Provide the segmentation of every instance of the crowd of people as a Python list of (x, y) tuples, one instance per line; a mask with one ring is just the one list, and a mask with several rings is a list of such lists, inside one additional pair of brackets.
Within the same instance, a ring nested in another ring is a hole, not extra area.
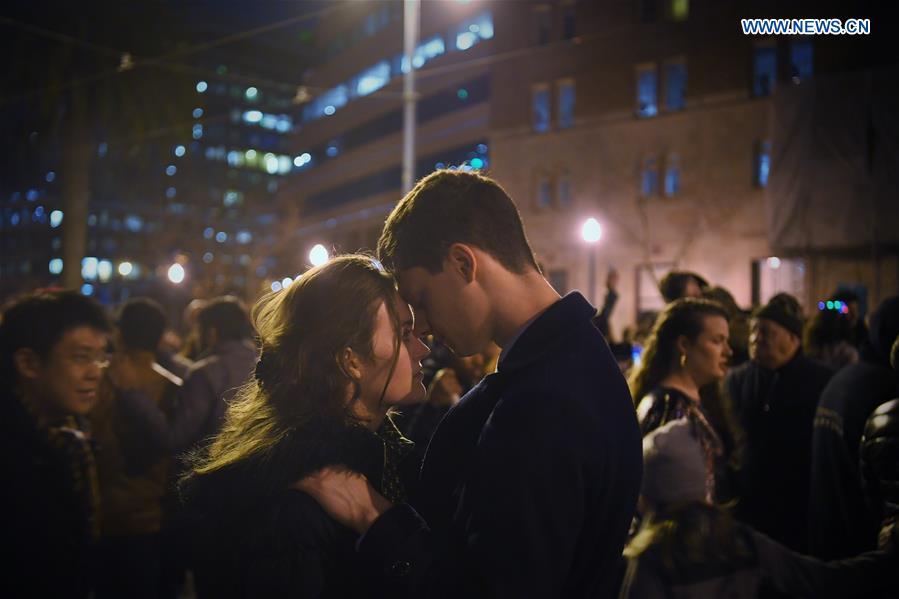
[(4, 585), (21, 596), (60, 597), (621, 597), (895, 597), (899, 591), (896, 519), (899, 502), (899, 296), (886, 299), (864, 322), (859, 297), (840, 290), (807, 319), (797, 298), (780, 293), (752, 312), (741, 309), (729, 292), (694, 273), (674, 271), (658, 284), (667, 305), (615, 339), (610, 322), (618, 297), (616, 271), (609, 271), (605, 301), (598, 310), (576, 291), (561, 297), (542, 276), (514, 203), (498, 183), (477, 173), (438, 171), (420, 181), (387, 218), (375, 255), (341, 255), (305, 273), (289, 288), (262, 297), (251, 310), (232, 296), (190, 302), (177, 335), (161, 305), (149, 298), (128, 299), (112, 313), (75, 291), (43, 290), (10, 301), (0, 316), (1, 465), (9, 483), (3, 501), (12, 556), (5, 561)]

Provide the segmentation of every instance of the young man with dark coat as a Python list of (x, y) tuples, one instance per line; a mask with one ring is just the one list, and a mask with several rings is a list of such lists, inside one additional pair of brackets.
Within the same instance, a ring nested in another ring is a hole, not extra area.
[(361, 535), (358, 552), (380, 594), (393, 597), (610, 597), (616, 592), (622, 572), (621, 552), (635, 508), (641, 476), (641, 439), (629, 390), (608, 347), (591, 320), (596, 311), (578, 292), (560, 298), (540, 273), (514, 203), (496, 182), (475, 173), (440, 170), (421, 180), (390, 214), (379, 242), (379, 259), (398, 276), (400, 292), (415, 311), (417, 335), (432, 334), (463, 357), (484, 350), (492, 340), (503, 349), (496, 372), (483, 379), (447, 414), (432, 437), (421, 473), (421, 494), (409, 504), (390, 504), (357, 473), (329, 469), (305, 479), (299, 487), (313, 495), (334, 517)]
[(899, 376), (890, 366), (890, 350), (899, 333), (899, 295), (885, 299), (870, 318), (869, 349), (858, 363), (848, 365), (836, 373), (822, 393), (814, 423), (809, 510), (810, 549), (813, 555), (827, 559), (847, 557), (875, 548), (881, 523), (864, 490), (859, 465), (859, 448), (866, 420), (877, 407), (899, 395)]
[(96, 402), (106, 356), (107, 336), (111, 328), (100, 304), (71, 290), (34, 294), (18, 300), (4, 312), (0, 326), (0, 468), (5, 484), (0, 505), (4, 516), (3, 539), (7, 549), (0, 581), (0, 596), (88, 597), (92, 586), (93, 555), (98, 534), (99, 495), (94, 446), (85, 418)]
[(807, 516), (813, 423), (819, 398), (832, 373), (828, 367), (805, 356), (801, 349), (802, 311), (796, 299), (786, 294), (778, 294), (754, 315), (750, 338), (750, 361), (728, 374), (726, 385), (738, 419), (745, 432), (745, 445), (742, 469), (736, 480), (737, 505), (735, 514), (741, 520), (795, 551), (807, 552), (808, 542)]

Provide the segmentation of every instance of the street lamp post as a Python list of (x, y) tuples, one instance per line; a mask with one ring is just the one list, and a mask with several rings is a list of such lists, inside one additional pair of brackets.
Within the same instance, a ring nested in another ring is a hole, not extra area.
[(416, 107), (415, 90), (415, 68), (413, 63), (415, 50), (418, 43), (420, 18), (420, 0), (404, 0), (404, 53), (405, 63), (408, 69), (404, 76), (403, 97), (404, 111), (403, 127), (402, 182), (402, 193), (410, 192), (414, 179)]
[(598, 243), (602, 236), (602, 229), (600, 224), (596, 219), (591, 217), (583, 223), (581, 231), (582, 239), (589, 245), (588, 266), (588, 292), (590, 301), (595, 304), (596, 302), (596, 256)]

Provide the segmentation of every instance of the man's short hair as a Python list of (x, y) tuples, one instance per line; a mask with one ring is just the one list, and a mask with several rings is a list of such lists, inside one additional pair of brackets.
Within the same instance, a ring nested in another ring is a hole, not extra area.
[(165, 311), (159, 303), (149, 298), (134, 298), (124, 303), (118, 313), (117, 324), (124, 348), (130, 350), (156, 351), (166, 327), (167, 321)]
[(421, 180), (397, 205), (388, 218), (378, 243), (378, 258), (392, 272), (418, 266), (432, 273), (440, 272), (450, 246), (455, 243), (463, 243), (475, 246), (489, 254), (511, 272), (523, 273), (529, 268), (540, 271), (526, 236), (519, 212), (511, 198), (497, 182), (481, 174), (451, 170), (437, 170)]
[(659, 283), (659, 290), (666, 303), (670, 303), (683, 297), (686, 291), (686, 287), (692, 278), (702, 290), (709, 286), (707, 280), (694, 272), (684, 271), (669, 271), (662, 279)]
[(254, 332), (247, 309), (239, 299), (233, 296), (223, 296), (210, 301), (198, 312), (197, 320), (201, 334), (205, 335), (210, 329), (216, 330), (218, 342), (231, 341), (241, 341), (253, 338)]
[(44, 360), (68, 331), (85, 325), (104, 333), (110, 333), (112, 329), (106, 310), (95, 300), (73, 291), (64, 290), (31, 294), (18, 299), (5, 309), (0, 324), (0, 380), (9, 385), (17, 377), (13, 359), (14, 352), (27, 347)]

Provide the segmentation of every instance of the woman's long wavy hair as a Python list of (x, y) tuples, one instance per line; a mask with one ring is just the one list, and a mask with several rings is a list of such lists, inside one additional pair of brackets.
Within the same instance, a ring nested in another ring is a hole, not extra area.
[(640, 365), (630, 376), (629, 384), (634, 401), (638, 402), (670, 373), (673, 364), (677, 364), (677, 341), (680, 336), (684, 336), (693, 344), (704, 329), (704, 319), (709, 316), (719, 316), (727, 320), (729, 315), (718, 303), (703, 299), (683, 298), (668, 304), (659, 316), (648, 339)]
[[(395, 369), (400, 349), (400, 321), (395, 305), (396, 282), (371, 256), (346, 255), (334, 258), (324, 265), (307, 271), (287, 289), (264, 296), (253, 308), (252, 317), (262, 349), (256, 376), (241, 389), (227, 410), (223, 426), (205, 450), (191, 455), (192, 474), (209, 474), (252, 457), (264, 456), (292, 431), (310, 424), (336, 426), (361, 424), (353, 412), (352, 405), (359, 397), (359, 383), (347, 371), (341, 354), (349, 347), (367, 361), (373, 358), (372, 342), (376, 325), (376, 315), (381, 303), (385, 305), (395, 330), (394, 355), (382, 397)], [(353, 389), (351, 401), (346, 400), (348, 389)]]
[(651, 548), (657, 548), (662, 566), (670, 573), (700, 565), (741, 563), (752, 558), (753, 552), (746, 539), (739, 535), (736, 523), (730, 513), (721, 507), (700, 502), (691, 502), (668, 507), (650, 513), (640, 530), (624, 549), (623, 555), (630, 559), (636, 558)]
[[(677, 339), (684, 335), (691, 343), (695, 342), (705, 326), (705, 317), (718, 316), (728, 320), (728, 313), (718, 302), (695, 298), (682, 298), (671, 303), (661, 312), (648, 339), (640, 366), (629, 376), (629, 384), (634, 401), (639, 404), (640, 400), (670, 374), (672, 366), (677, 363)], [(723, 388), (723, 381), (704, 386), (700, 391), (701, 402), (711, 424), (722, 439), (729, 466), (737, 470), (742, 462), (743, 432), (736, 419), (730, 402)]]

